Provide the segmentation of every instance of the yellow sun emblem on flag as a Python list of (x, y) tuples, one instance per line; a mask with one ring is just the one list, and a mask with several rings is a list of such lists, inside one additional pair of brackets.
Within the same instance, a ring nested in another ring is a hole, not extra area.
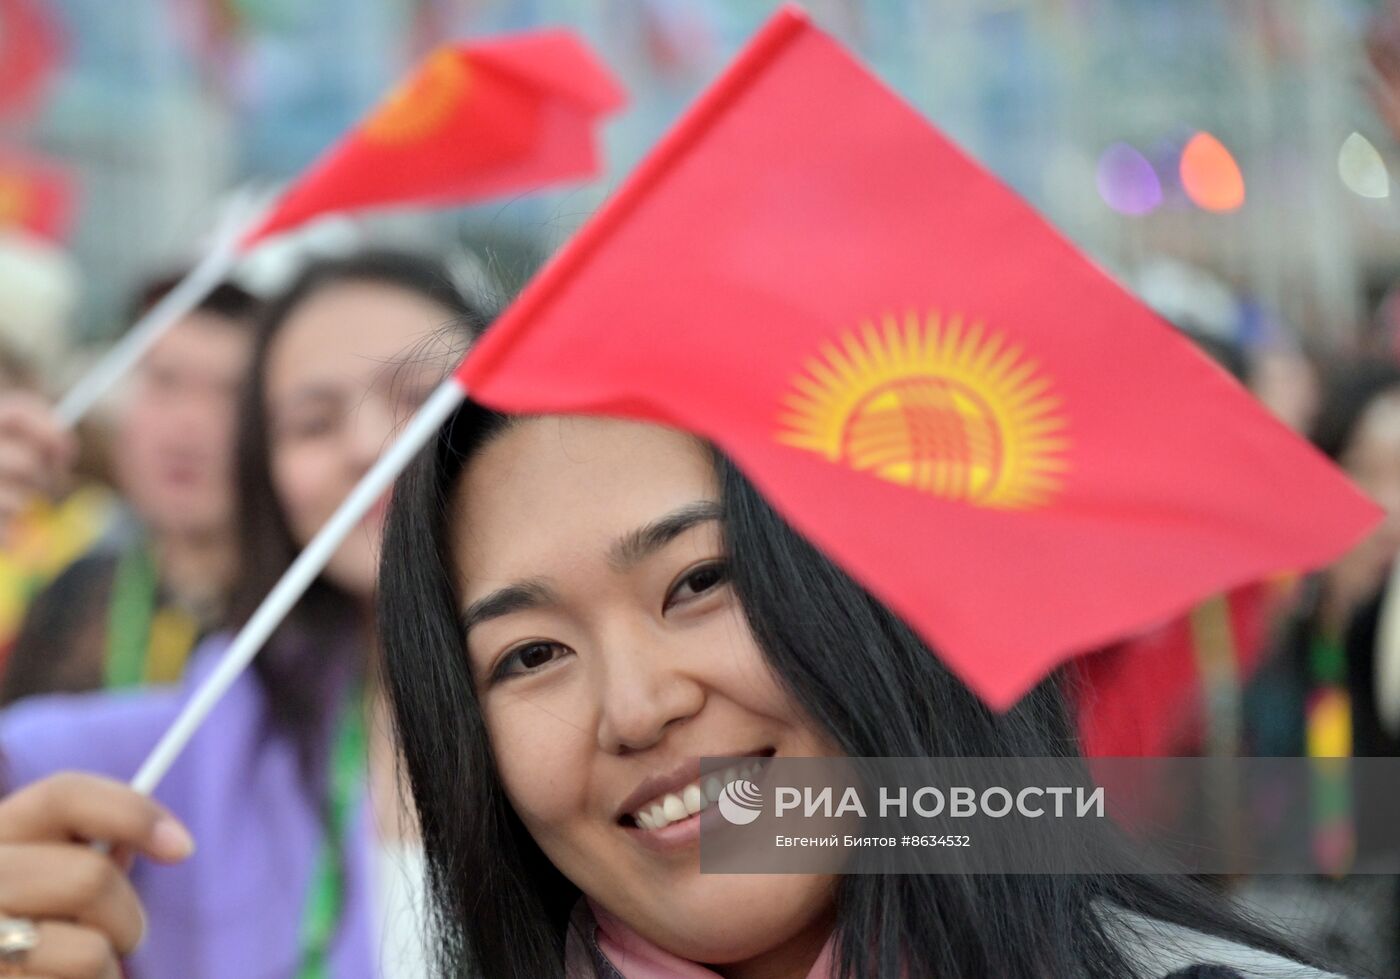
[(363, 125), (362, 132), (369, 139), (386, 143), (404, 143), (427, 136), (442, 125), (460, 104), (470, 88), (471, 74), (466, 58), (453, 48), (444, 48), (429, 58), (420, 70), (393, 91)]
[(902, 321), (887, 315), (878, 327), (871, 321), (823, 348), (792, 381), (779, 418), (781, 442), (822, 455), (829, 460), (938, 497), (990, 508), (1022, 509), (1046, 505), (1060, 489), (1067, 466), (1067, 422), (1049, 379), (1020, 349), (977, 322), (966, 325), (960, 317), (907, 315)]

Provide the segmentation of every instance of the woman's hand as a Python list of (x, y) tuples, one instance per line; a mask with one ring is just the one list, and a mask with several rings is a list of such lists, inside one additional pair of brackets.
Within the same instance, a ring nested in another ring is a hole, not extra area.
[[(7, 934), (29, 950), (14, 951), (7, 959), (0, 953), (0, 974), (53, 979), (120, 979), (118, 960), (139, 945), (146, 928), (141, 904), (125, 873), (135, 853), (166, 863), (180, 862), (193, 851), (193, 842), (185, 828), (157, 803), (112, 780), (80, 774), (59, 774), (0, 799), (0, 949)], [(101, 840), (111, 848), (105, 852), (90, 844)]]
[(0, 393), (0, 531), (9, 526), (14, 517), (20, 513), (36, 493), (54, 488), (68, 472), (76, 454), (76, 439), (55, 420), (49, 407), (41, 398), (26, 392)]

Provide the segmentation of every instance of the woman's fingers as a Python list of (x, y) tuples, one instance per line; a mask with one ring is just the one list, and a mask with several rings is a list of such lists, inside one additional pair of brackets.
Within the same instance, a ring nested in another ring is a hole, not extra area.
[[(126, 875), (124, 853), (141, 853), (166, 863), (182, 859), (193, 850), (188, 832), (162, 806), (115, 781), (95, 776), (67, 773), (47, 778), (0, 800), (0, 908), (4, 914), (31, 919), (38, 925), (39, 942), (22, 963), (27, 974), (61, 979), (117, 976), (115, 959), (134, 950), (145, 932), (144, 915), (137, 895)], [(101, 850), (90, 843), (99, 841), (108, 845)]]
[(119, 954), (126, 954), (138, 945), (145, 931), (144, 917), (138, 897), (128, 879), (106, 855), (91, 847), (71, 844), (0, 845), (0, 906), (6, 915), (24, 917), (46, 925), (59, 918), (99, 932)]
[(64, 773), (39, 781), (0, 800), (0, 843), (99, 841), (115, 848), (125, 848), (165, 863), (183, 861), (193, 850), (194, 843), (187, 830), (159, 804), (114, 780), (77, 773)]
[(90, 928), (66, 922), (46, 921), (37, 925), (37, 944), (26, 956), (23, 963), (24, 974), (47, 979), (121, 979), (118, 953), (103, 934)]

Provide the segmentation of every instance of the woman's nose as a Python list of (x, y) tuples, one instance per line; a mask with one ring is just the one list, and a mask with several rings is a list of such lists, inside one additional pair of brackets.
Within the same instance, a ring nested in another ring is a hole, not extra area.
[(611, 754), (645, 750), (661, 742), (669, 729), (698, 713), (705, 700), (702, 684), (683, 669), (682, 657), (653, 637), (649, 640), (635, 637), (620, 648), (616, 645), (602, 655), (598, 744), (601, 749)]

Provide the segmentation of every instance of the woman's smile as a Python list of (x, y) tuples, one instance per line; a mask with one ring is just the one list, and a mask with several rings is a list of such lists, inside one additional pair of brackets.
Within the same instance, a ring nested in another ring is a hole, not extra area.
[(726, 786), (740, 779), (754, 780), (759, 776), (769, 758), (773, 757), (774, 749), (765, 747), (756, 751), (714, 752), (706, 757), (751, 758), (755, 760), (710, 773), (703, 773), (699, 758), (692, 759), (668, 774), (645, 778), (619, 808), (620, 813), (616, 821), (638, 845), (654, 850), (669, 852), (698, 845), (702, 822)]

